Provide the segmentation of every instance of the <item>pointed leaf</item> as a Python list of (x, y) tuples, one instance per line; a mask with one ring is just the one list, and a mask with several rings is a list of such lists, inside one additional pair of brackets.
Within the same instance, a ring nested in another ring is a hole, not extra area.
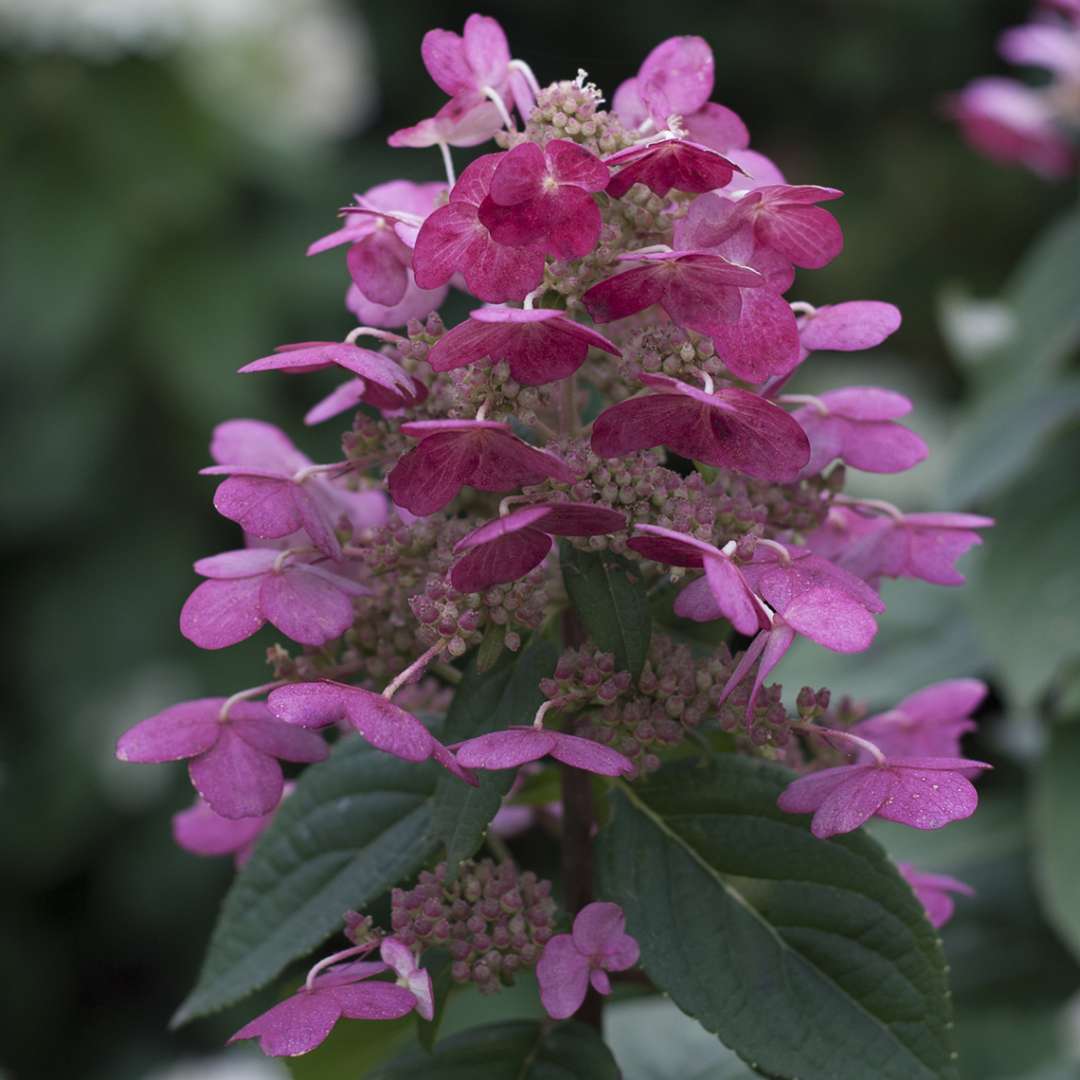
[[(519, 658), (505, 652), (500, 662), (486, 672), (480, 672), (478, 656), (472, 659), (456, 692), (444, 728), (444, 740), (450, 744), (513, 725), (528, 725), (544, 699), (538, 685), (541, 679), (551, 674), (557, 658), (556, 646), (536, 636)], [(470, 787), (449, 776), (437, 786), (434, 805), (434, 830), (436, 838), (445, 846), (449, 873), (454, 875), (461, 860), (468, 858), (480, 847), (489, 824), (514, 779), (514, 769), (479, 773), (479, 787)]]
[(431, 831), (431, 809), (438, 765), (407, 763), (380, 752), (356, 737), (347, 737), (336, 747), (327, 761), (307, 768), (226, 896), (197, 985), (174, 1017), (174, 1026), (227, 1006), (271, 981), (288, 963), (308, 953), (341, 927), (343, 912), (351, 907), (360, 909), (420, 869), (437, 850)]
[(594, 643), (604, 651), (614, 653), (618, 669), (630, 671), (635, 678), (640, 674), (647, 657), (651, 633), (651, 616), (648, 598), (640, 577), (628, 561), (609, 552), (584, 552), (563, 539), (558, 546), (564, 582), (571, 600)]
[(686, 762), (665, 768), (646, 784), (619, 786), (613, 794), (613, 818), (599, 841), (600, 895), (625, 907), (628, 932), (640, 942), (643, 967), (657, 986), (756, 1069), (771, 1076), (807, 1080), (866, 1075), (867, 1063), (881, 1080), (954, 1077), (949, 1003), (941, 945), (911, 892), (878, 844), (859, 832), (829, 842), (813, 839), (802, 820), (780, 813), (775, 800), (792, 776), (777, 765), (721, 754), (707, 766)]
[(515, 1020), (469, 1029), (442, 1042), (432, 1056), (421, 1050), (413, 1050), (369, 1074), (369, 1080), (477, 1080), (567, 1080), (617, 1080), (620, 1074), (613, 1057), (598, 1032), (579, 1022), (566, 1022), (550, 1028), (544, 1022)]

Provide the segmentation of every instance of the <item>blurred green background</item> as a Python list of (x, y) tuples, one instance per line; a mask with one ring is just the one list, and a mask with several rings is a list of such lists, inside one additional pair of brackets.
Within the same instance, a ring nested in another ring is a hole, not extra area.
[[(220, 1056), (238, 1013), (169, 1033), (168, 1016), (190, 986), (231, 869), (228, 860), (199, 860), (172, 847), (168, 817), (191, 798), (182, 767), (126, 768), (112, 760), (113, 738), (136, 721), (176, 701), (259, 682), (263, 638), (219, 654), (200, 654), (176, 630), (194, 558), (233, 546), (234, 530), (210, 509), (211, 482), (198, 478), (212, 425), (231, 416), (259, 416), (286, 425), (314, 455), (333, 452), (334, 430), (299, 435), (302, 410), (319, 396), (311, 382), (235, 377), (234, 369), (280, 342), (341, 336), (351, 325), (342, 304), (346, 280), (341, 252), (305, 260), (305, 243), (334, 227), (336, 209), (355, 192), (392, 177), (440, 178), (437, 152), (388, 151), (385, 135), (434, 111), (444, 98), (420, 66), (419, 39), (433, 25), (459, 30), (472, 5), (225, 0), (0, 0), (0, 302), (3, 474), (0, 485), (6, 717), (0, 749), (0, 971), (0, 1075), (14, 1079), (285, 1076), (246, 1051)], [(982, 675), (996, 690), (973, 754), (997, 762), (978, 817), (936, 836), (885, 836), (901, 856), (963, 877), (979, 889), (947, 930), (965, 1077), (1074, 1077), (1080, 1052), (1080, 871), (1070, 765), (1080, 769), (1074, 660), (1077, 653), (1077, 470), (1075, 350), (1080, 289), (1074, 189), (983, 161), (942, 118), (942, 97), (976, 75), (1000, 70), (993, 39), (1027, 12), (1018, 0), (783, 0), (594, 4), (547, 0), (541, 4), (486, 3), (543, 82), (584, 69), (609, 94), (659, 39), (681, 32), (705, 35), (717, 52), (717, 99), (735, 108), (792, 181), (836, 185), (849, 193), (838, 208), (848, 248), (831, 268), (802, 276), (794, 295), (816, 302), (879, 297), (901, 305), (905, 327), (883, 350), (844, 362), (814, 361), (803, 388), (844, 380), (898, 387), (918, 398), (913, 424), (930, 439), (935, 457), (912, 475), (861, 486), (912, 508), (980, 509), (1003, 517), (960, 592), (902, 583), (890, 592), (881, 643), (856, 665), (805, 651), (779, 672), (785, 684), (825, 683), (881, 706), (946, 675)], [(705, 1057), (651, 1065), (647, 1047), (628, 1052), (637, 1076), (730, 1075), (705, 1049), (656, 1016), (656, 1036)], [(620, 1023), (626, 1048), (645, 1022)]]

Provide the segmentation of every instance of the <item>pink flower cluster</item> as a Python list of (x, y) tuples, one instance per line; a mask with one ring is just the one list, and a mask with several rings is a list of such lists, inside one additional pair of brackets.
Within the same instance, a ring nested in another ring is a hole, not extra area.
[(1074, 0), (1040, 0), (1030, 22), (1003, 32), (997, 46), (1002, 57), (1014, 65), (1039, 71), (1041, 77), (1037, 86), (1006, 76), (987, 76), (976, 79), (949, 100), (948, 109), (971, 145), (994, 160), (1008, 164), (1020, 164), (1049, 179), (1063, 178), (1075, 172), (1078, 159), (1077, 144), (1080, 139), (1080, 5)]
[[(714, 55), (700, 37), (671, 37), (615, 92), (612, 111), (584, 75), (542, 88), (491, 17), (471, 15), (462, 34), (433, 29), (423, 40), (422, 61), (449, 99), (435, 115), (390, 136), (391, 146), (440, 148), (447, 183), (395, 181), (372, 188), (343, 209), (344, 226), (312, 244), (309, 255), (346, 245), (347, 308), (362, 321), (341, 340), (288, 344), (240, 369), (243, 373), (341, 371), (346, 380), (306, 412), (308, 425), (350, 412), (340, 459), (316, 464), (273, 425), (241, 418), (217, 426), (210, 447), (215, 509), (242, 529), (242, 545), (194, 563), (200, 582), (181, 610), (180, 632), (204, 650), (236, 645), (270, 624), (295, 645), (271, 647), (272, 680), (231, 695), (172, 705), (122, 736), (116, 754), (129, 762), (186, 761), (200, 801), (175, 819), (176, 840), (194, 853), (247, 855), (288, 789), (281, 764), (323, 760), (327, 729), (410, 763), (434, 761), (459, 783), (476, 785), (478, 770), (538, 769), (545, 760), (621, 782), (661, 766), (661, 752), (691, 726), (745, 726), (739, 750), (779, 759), (803, 772), (779, 799), (783, 811), (813, 814), (811, 830), (821, 838), (855, 829), (873, 815), (928, 829), (971, 814), (977, 798), (969, 778), (987, 766), (960, 757), (959, 743), (983, 689), (965, 680), (928, 689), (849, 730), (851, 717), (827, 714), (828, 691), (804, 691), (793, 721), (767, 678), (799, 636), (837, 653), (862, 652), (875, 639), (882, 577), (961, 583), (955, 563), (991, 521), (957, 513), (914, 513), (842, 494), (845, 469), (894, 474), (918, 465), (928, 448), (902, 421), (912, 404), (891, 389), (857, 386), (813, 396), (784, 389), (814, 352), (868, 350), (898, 331), (900, 312), (881, 300), (850, 300), (816, 307), (788, 297), (798, 269), (823, 268), (843, 250), (835, 187), (789, 183), (731, 110), (713, 101)], [(569, 933), (551, 937), (546, 895), (527, 874), (474, 870), (468, 894), (435, 875), (401, 897), (391, 937), (365, 939), (313, 968), (302, 990), (238, 1032), (274, 1055), (306, 1053), (341, 1019), (431, 1015), (430, 981), (416, 964), (426, 944), (451, 942), (458, 976), (498, 990), (520, 962), (536, 963), (543, 1001), (553, 1017), (566, 1017), (638, 958), (617, 904), (585, 905)], [(726, 620), (744, 646), (704, 661), (657, 628), (646, 668), (635, 681), (587, 642), (540, 684), (547, 698), (530, 725), (516, 721), (448, 747), (426, 721), (446, 706), (434, 688), (461, 678), (453, 663), (480, 644), (486, 665), (565, 608), (554, 539), (585, 552), (618, 552), (655, 592), (668, 576), (683, 582), (673, 612), (691, 622)], [(448, 330), (436, 312), (453, 287), (481, 303)], [(456, 177), (451, 150), (495, 139), (495, 149), (474, 157)], [(837, 751), (853, 750), (854, 763), (836, 764)], [(381, 961), (359, 959), (379, 943)]]

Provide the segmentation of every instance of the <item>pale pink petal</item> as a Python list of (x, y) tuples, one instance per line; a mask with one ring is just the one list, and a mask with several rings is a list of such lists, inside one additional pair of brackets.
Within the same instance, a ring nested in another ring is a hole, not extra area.
[(803, 345), (808, 350), (856, 351), (871, 348), (881, 343), (901, 326), (901, 314), (894, 305), (878, 301), (852, 301), (818, 308), (812, 316), (806, 317), (800, 322), (800, 334)]
[(446, 284), (430, 289), (421, 288), (416, 282), (412, 269), (407, 270), (407, 287), (402, 302), (392, 307), (386, 307), (371, 302), (352, 283), (347, 291), (345, 305), (356, 317), (360, 324), (382, 328), (391, 328), (403, 326), (413, 319), (424, 319), (445, 301), (449, 288)]
[(847, 421), (843, 437), (842, 458), (850, 466), (863, 471), (886, 474), (906, 471), (927, 458), (929, 449), (921, 437), (906, 427), (889, 421), (856, 423)]
[(392, 1020), (406, 1015), (417, 1007), (417, 999), (410, 990), (390, 983), (380, 982), (367, 982), (362, 984), (331, 988), (322, 992), (332, 996), (339, 1007), (343, 1017), (353, 1020)]
[(847, 387), (817, 395), (828, 408), (830, 414), (856, 421), (881, 421), (894, 420), (911, 412), (913, 403), (905, 396), (893, 391), (875, 387)]
[(155, 763), (179, 760), (201, 754), (213, 747), (220, 735), (219, 712), (225, 698), (205, 698), (178, 704), (142, 721), (123, 734), (117, 742), (116, 755), (120, 761)]
[(815, 811), (811, 824), (811, 833), (820, 839), (853, 831), (858, 828), (874, 814), (879, 813), (892, 788), (893, 777), (889, 769), (868, 765), (857, 772), (853, 772), (847, 780), (823, 799)]
[[(890, 763), (891, 786), (878, 812), (878, 816), (923, 830), (940, 828), (953, 821), (969, 817), (975, 811), (978, 801), (977, 792), (969, 780), (957, 772), (925, 769), (901, 765), (916, 759), (898, 759)], [(956, 759), (958, 768), (963, 759)]]
[(726, 556), (704, 558), (705, 577), (710, 591), (720, 609), (738, 631), (745, 635), (752, 635), (762, 628), (762, 612), (752, 595), (743, 576)]
[(352, 686), (344, 696), (345, 712), (350, 722), (363, 738), (377, 748), (407, 761), (420, 762), (432, 756), (436, 740), (417, 718), (379, 694)]
[(940, 682), (924, 688), (904, 698), (895, 708), (920, 723), (953, 718), (966, 718), (979, 707), (988, 694), (988, 687), (983, 681), (971, 678), (960, 678)]
[(334, 724), (345, 718), (346, 712), (345, 698), (352, 687), (328, 680), (322, 680), (317, 682), (292, 684), (278, 688), (271, 692), (267, 700), (268, 707), (273, 716), (289, 724), (294, 724), (306, 728), (319, 728)]
[(625, 936), (625, 916), (621, 907), (614, 903), (598, 901), (588, 904), (579, 911), (574, 920), (572, 931), (572, 938), (575, 945), (580, 952), (589, 957), (601, 957), (622, 947), (621, 939)]
[(724, 610), (718, 602), (707, 578), (701, 577), (691, 582), (683, 588), (676, 598), (673, 606), (674, 614), (698, 622), (710, 622), (725, 616)]
[(877, 631), (877, 624), (872, 614), (858, 601), (841, 593), (824, 588), (814, 588), (800, 595), (783, 610), (783, 619), (796, 631), (823, 646), (837, 652), (850, 653), (862, 651), (869, 647)]
[(638, 81), (636, 77), (623, 81), (616, 89), (612, 99), (612, 110), (629, 130), (636, 130), (648, 117), (648, 109), (641, 97)]
[[(725, 153), (734, 150), (744, 150), (749, 144), (749, 133), (743, 121), (735, 112), (723, 105), (707, 101), (698, 111), (684, 115), (683, 122), (692, 141)], [(764, 183), (773, 181), (767, 179)]]
[(424, 65), (433, 80), (443, 91), (451, 96), (475, 88), (475, 77), (466, 58), (464, 42), (461, 36), (453, 32), (441, 29), (432, 29), (425, 34), (421, 46), (421, 54)]
[(506, 77), (506, 70), (510, 60), (510, 53), (506, 35), (496, 19), (473, 13), (466, 20), (463, 34), (464, 54), (477, 86), (489, 86), (498, 89)]
[(271, 424), (256, 420), (236, 419), (217, 425), (214, 430), (210, 447), (211, 458), (219, 465), (243, 466), (247, 465), (275, 470), (285, 475), (290, 475), (312, 463), (309, 459), (300, 452), (282, 430)]
[(172, 834), (177, 845), (193, 854), (211, 857), (237, 853), (252, 843), (270, 823), (272, 815), (235, 819), (225, 818), (217, 814), (201, 799), (197, 799), (193, 806), (174, 815), (172, 819)]
[(256, 749), (229, 729), (229, 725), (223, 725), (220, 737), (212, 749), (189, 762), (189, 775), (198, 793), (216, 813), (227, 818), (244, 818), (268, 814), (277, 806), (282, 796), (283, 778), (281, 768), (276, 759)]
[(276, 538), (296, 531), (302, 526), (302, 518), (294, 497), (294, 485), (288, 480), (243, 475), (230, 477), (220, 484), (215, 492), (213, 502), (215, 509), (224, 517), (239, 524), (246, 532), (261, 538)]
[(233, 706), (230, 712), (228, 722), (230, 729), (250, 745), (261, 752), (283, 760), (292, 762), (311, 763), (323, 760), (328, 756), (328, 747), (322, 737), (314, 732), (284, 722), (270, 715), (265, 706), (259, 702), (257, 714), (253, 709), (245, 710), (241, 706), (254, 704), (241, 702)]
[(860, 777), (864, 771), (875, 767), (870, 765), (842, 765), (814, 772), (798, 777), (782, 792), (777, 801), (778, 808), (791, 813), (813, 813), (825, 799), (841, 788), (852, 779)]
[(595, 968), (591, 970), (589, 975), (590, 983), (595, 991), (600, 994), (605, 996), (611, 994), (611, 987), (610, 980), (607, 974), (603, 969)]
[(256, 576), (242, 579), (204, 581), (189, 596), (182, 609), (180, 617), (180, 630), (185, 637), (201, 648), (218, 649), (230, 646), (251, 637), (265, 624), (260, 605), (260, 593), (264, 577)]
[(341, 1007), (329, 991), (301, 991), (275, 1006), (240, 1029), (229, 1039), (229, 1043), (252, 1038), (259, 1038), (260, 1049), (269, 1056), (293, 1057), (308, 1053), (324, 1041), (342, 1014)]
[(652, 50), (643, 62), (637, 76), (641, 96), (656, 124), (662, 126), (670, 115), (686, 116), (695, 112), (705, 104), (712, 92), (714, 81), (714, 62), (711, 48), (703, 38), (695, 36), (680, 36), (667, 39)]
[(366, 238), (350, 247), (347, 256), (347, 266), (354, 283), (369, 300), (384, 306), (393, 306), (402, 300), (407, 285), (406, 270), (410, 255), (409, 251), (391, 229), (384, 227), (375, 230)]
[(261, 610), (266, 619), (290, 638), (305, 645), (318, 646), (341, 636), (353, 624), (354, 612), (351, 600), (341, 589), (317, 576), (305, 572), (303, 566), (289, 566), (280, 573), (267, 575), (263, 581), (260, 597)]
[(826, 265), (839, 255), (843, 247), (843, 237), (839, 224), (831, 213), (815, 206), (798, 205), (784, 207), (781, 212), (763, 214), (756, 224), (755, 233), (760, 243), (776, 249), (797, 266), (808, 268), (819, 268)]
[(455, 750), (458, 762), (467, 768), (498, 770), (517, 767), (528, 762), (540, 759), (553, 751), (556, 744), (556, 736), (546, 730), (521, 727), (515, 727), (479, 736), (468, 740)]
[(542, 1003), (549, 1016), (558, 1021), (572, 1016), (580, 1007), (588, 990), (589, 960), (576, 947), (571, 935), (556, 935), (547, 942), (536, 969)]
[(354, 378), (342, 384), (312, 407), (304, 416), (304, 423), (309, 426), (321, 423), (345, 411), (354, 410), (361, 404), (365, 393), (365, 385), (362, 380)]
[(634, 764), (623, 755), (590, 739), (557, 732), (552, 733), (556, 742), (550, 752), (550, 756), (566, 764), (595, 774), (611, 776), (628, 775), (634, 771)]
[(245, 548), (222, 553), (198, 560), (194, 565), (195, 571), (202, 576), (215, 579), (227, 579), (247, 577), (269, 572), (276, 560), (280, 556), (280, 552), (272, 548)]
[(957, 560), (973, 547), (982, 543), (981, 539), (977, 533), (968, 530), (926, 527), (927, 528), (908, 528), (909, 539), (907, 564), (904, 569), (905, 574), (936, 584), (947, 585), (961, 585), (967, 579), (954, 567)]

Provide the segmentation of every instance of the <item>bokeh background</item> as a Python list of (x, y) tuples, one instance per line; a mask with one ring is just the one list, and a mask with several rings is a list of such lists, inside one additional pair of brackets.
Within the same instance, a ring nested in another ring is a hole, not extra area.
[[(211, 482), (198, 478), (212, 425), (231, 416), (263, 416), (299, 434), (301, 409), (318, 396), (310, 382), (238, 377), (234, 369), (280, 342), (344, 335), (342, 254), (304, 259), (305, 244), (330, 229), (348, 196), (388, 178), (439, 179), (438, 153), (387, 150), (386, 133), (435, 111), (443, 97), (421, 68), (419, 39), (431, 25), (459, 29), (471, 4), (268, 0), (0, 0), (0, 418), (5, 719), (0, 750), (0, 1075), (19, 1080), (287, 1076), (246, 1052), (220, 1054), (235, 1013), (169, 1033), (168, 1016), (191, 985), (231, 868), (227, 860), (199, 860), (172, 847), (168, 818), (191, 798), (182, 767), (124, 768), (111, 758), (117, 733), (177, 699), (227, 692), (260, 680), (262, 638), (220, 654), (202, 654), (178, 635), (177, 611), (193, 584), (192, 559), (233, 545), (233, 532), (210, 508)], [(888, 298), (904, 310), (904, 329), (876, 353), (810, 365), (803, 389), (849, 380), (904, 389), (919, 402), (913, 423), (931, 442), (935, 456), (913, 474), (870, 486), (910, 509), (980, 509), (1004, 520), (967, 564), (969, 588), (949, 591), (905, 583), (891, 592), (880, 644), (855, 663), (804, 651), (779, 672), (786, 684), (825, 683), (883, 707), (938, 677), (979, 674), (995, 688), (971, 754), (997, 762), (977, 818), (930, 837), (881, 834), (900, 856), (963, 877), (979, 889), (946, 930), (965, 1077), (1075, 1077), (1080, 1056), (1080, 867), (1077, 727), (1078, 573), (1076, 350), (1080, 285), (1075, 188), (988, 163), (968, 148), (943, 116), (942, 97), (977, 74), (1000, 71), (994, 37), (1027, 14), (1023, 0), (762, 0), (752, 3), (544, 0), (536, 4), (485, 3), (544, 82), (584, 69), (609, 94), (658, 40), (675, 33), (704, 34), (717, 52), (717, 99), (735, 108), (791, 180), (840, 186), (847, 251), (829, 269), (801, 276), (800, 299)], [(621, 1040), (650, 1035), (629, 1058), (639, 1077), (742, 1075), (663, 1014), (621, 1025)], [(300, 438), (315, 458), (333, 451), (333, 430)]]

